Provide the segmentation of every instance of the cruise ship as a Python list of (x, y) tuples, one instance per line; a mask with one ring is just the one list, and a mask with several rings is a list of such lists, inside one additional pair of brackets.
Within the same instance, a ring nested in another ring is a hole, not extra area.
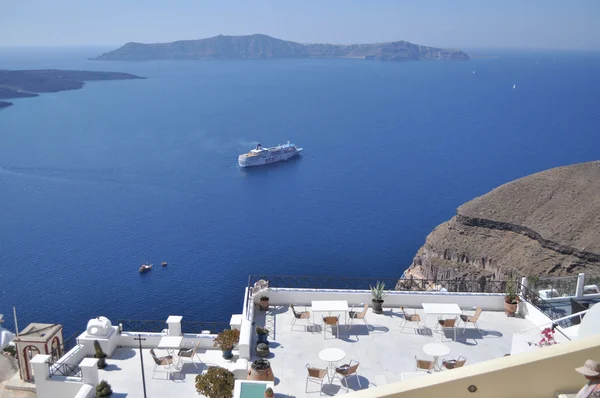
[(303, 149), (296, 146), (288, 141), (286, 144), (264, 149), (261, 144), (257, 144), (256, 148), (251, 150), (247, 153), (239, 155), (238, 160), (240, 167), (247, 167), (263, 165), (277, 162), (287, 160), (299, 154)]

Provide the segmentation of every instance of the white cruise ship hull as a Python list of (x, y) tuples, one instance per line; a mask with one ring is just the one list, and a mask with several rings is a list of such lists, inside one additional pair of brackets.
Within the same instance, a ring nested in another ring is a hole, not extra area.
[(251, 167), (265, 165), (287, 160), (299, 155), (303, 148), (294, 148), (294, 150), (286, 151), (280, 151), (273, 153), (268, 150), (264, 150), (257, 153), (251, 155), (245, 154), (238, 156), (238, 163), (241, 168)]

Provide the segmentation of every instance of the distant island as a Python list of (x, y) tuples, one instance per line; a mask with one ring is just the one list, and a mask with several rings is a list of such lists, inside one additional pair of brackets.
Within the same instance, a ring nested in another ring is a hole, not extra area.
[[(143, 79), (145, 78), (126, 73), (112, 72), (79, 71), (75, 70), (0, 70), (0, 99), (5, 99), (29, 97), (34, 97), (41, 93), (55, 92), (79, 89), (83, 87), (86, 81), (111, 80), (138, 79)], [(14, 105), (10, 102), (4, 101), (0, 101), (0, 108)]]
[(161, 43), (147, 44), (131, 42), (115, 50), (102, 54), (92, 60), (144, 61), (149, 60), (188, 60), (211, 59), (271, 59), (294, 58), (348, 58), (391, 61), (396, 60), (466, 60), (470, 59), (467, 54), (457, 49), (444, 49), (417, 45), (404, 41), (370, 44), (353, 44), (349, 45), (331, 44), (304, 44), (283, 40), (260, 34), (241, 36), (225, 36), (221, 35), (206, 39), (177, 41), (169, 43)]

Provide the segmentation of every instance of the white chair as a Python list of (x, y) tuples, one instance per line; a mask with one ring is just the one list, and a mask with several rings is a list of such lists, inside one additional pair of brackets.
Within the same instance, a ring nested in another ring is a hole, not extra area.
[(436, 325), (442, 329), (442, 341), (445, 334), (445, 330), (451, 329), (453, 332), (454, 336), (453, 341), (456, 341), (456, 328), (458, 320), (457, 318), (444, 319), (441, 316), (438, 320), (438, 325)]
[(369, 305), (367, 304), (362, 304), (361, 302), (361, 306), (363, 306), (363, 311), (359, 312), (354, 311), (354, 307), (349, 313), (349, 320), (348, 327), (349, 329), (352, 324), (354, 319), (358, 319), (363, 320), (364, 324), (368, 327), (367, 321), (366, 320), (366, 316), (368, 309)]
[(314, 383), (318, 383), (320, 387), (319, 393), (322, 395), (322, 391), (325, 375), (331, 384), (331, 378), (330, 380), (328, 369), (314, 368), (307, 364), (306, 366), (308, 373), (307, 377), (306, 382), (305, 392), (308, 393), (308, 385), (309, 381)]
[(293, 316), (291, 326), (291, 330), (293, 330), (293, 328), (297, 320), (306, 320), (307, 324), (306, 322), (305, 330), (307, 330), (309, 325), (310, 325), (310, 311), (296, 312), (295, 307), (291, 304), (290, 303), (290, 308), (293, 312)]
[(478, 332), (480, 333), (479, 327), (477, 323), (480, 315), (481, 315), (482, 311), (483, 311), (481, 307), (477, 307), (475, 311), (474, 315), (471, 316), (466, 314), (460, 315), (460, 320), (462, 320), (464, 324), (463, 329), (463, 335), (465, 331), (468, 323), (472, 323), (475, 327)]
[(420, 359), (415, 356), (415, 357), (416, 364), (415, 371), (423, 371), (427, 373), (432, 373), (434, 370), (434, 365), (435, 365), (433, 361), (425, 360)]
[(337, 334), (337, 338), (339, 338), (339, 316), (327, 316), (323, 317), (323, 333), (325, 339), (326, 337), (327, 326), (331, 327), (332, 336), (333, 334), (333, 328), (335, 325)]
[(349, 391), (348, 386), (348, 378), (353, 377), (351, 376), (356, 376), (360, 388), (362, 388), (360, 382), (360, 378), (357, 371), (359, 365), (358, 361), (351, 360), (349, 364), (342, 365), (336, 368), (334, 375), (332, 379), (337, 377), (340, 381), (343, 387), (345, 382), (345, 387), (347, 392)]
[(402, 333), (402, 332), (409, 322), (418, 324), (417, 325), (418, 329), (421, 329), (421, 316), (416, 313), (416, 309), (414, 310), (414, 314), (410, 314), (406, 311), (404, 305), (403, 307), (402, 305), (401, 310), (403, 314), (403, 322), (401, 322), (399, 326), (401, 326), (400, 332)]
[(158, 372), (167, 373), (169, 380), (173, 371), (177, 371), (180, 369), (173, 363), (173, 356), (169, 355), (161, 357), (157, 357), (153, 349), (151, 348), (150, 353), (155, 363), (153, 370), (152, 378), (154, 378), (154, 374)]
[(192, 348), (184, 349), (180, 349), (180, 350), (177, 355), (178, 355), (180, 361), (184, 358), (190, 358), (196, 369), (198, 369), (198, 365), (196, 362), (197, 349), (198, 349), (201, 343), (200, 341)]

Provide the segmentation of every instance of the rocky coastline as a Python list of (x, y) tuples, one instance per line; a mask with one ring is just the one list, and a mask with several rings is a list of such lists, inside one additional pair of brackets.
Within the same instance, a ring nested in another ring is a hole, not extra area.
[(210, 38), (195, 40), (184, 40), (167, 43), (140, 43), (130, 42), (115, 50), (100, 55), (93, 59), (98, 60), (140, 61), (157, 60), (239, 59), (271, 59), (294, 58), (343, 58), (390, 61), (409, 60), (469, 60), (469, 56), (458, 49), (445, 49), (418, 45), (404, 41), (368, 44), (353, 44), (347, 45), (322, 43), (316, 44), (304, 44), (283, 40), (260, 34), (241, 36), (227, 36), (221, 35)]
[[(85, 81), (116, 80), (143, 79), (145, 78), (127, 73), (113, 72), (105, 72), (70, 70), (0, 70), (0, 99), (11, 99), (37, 96), (41, 93), (58, 92), (63, 91), (80, 89), (84, 87)], [(0, 101), (0, 108), (13, 105), (12, 102)]]
[(458, 208), (455, 216), (435, 228), (427, 237), (425, 243), (418, 251), (406, 273), (406, 277), (434, 279), (453, 279), (458, 278), (499, 280), (507, 277), (524, 276), (563, 276), (581, 273), (597, 273), (600, 269), (600, 162), (596, 161), (549, 169), (503, 185), (482, 196), (469, 201)]

